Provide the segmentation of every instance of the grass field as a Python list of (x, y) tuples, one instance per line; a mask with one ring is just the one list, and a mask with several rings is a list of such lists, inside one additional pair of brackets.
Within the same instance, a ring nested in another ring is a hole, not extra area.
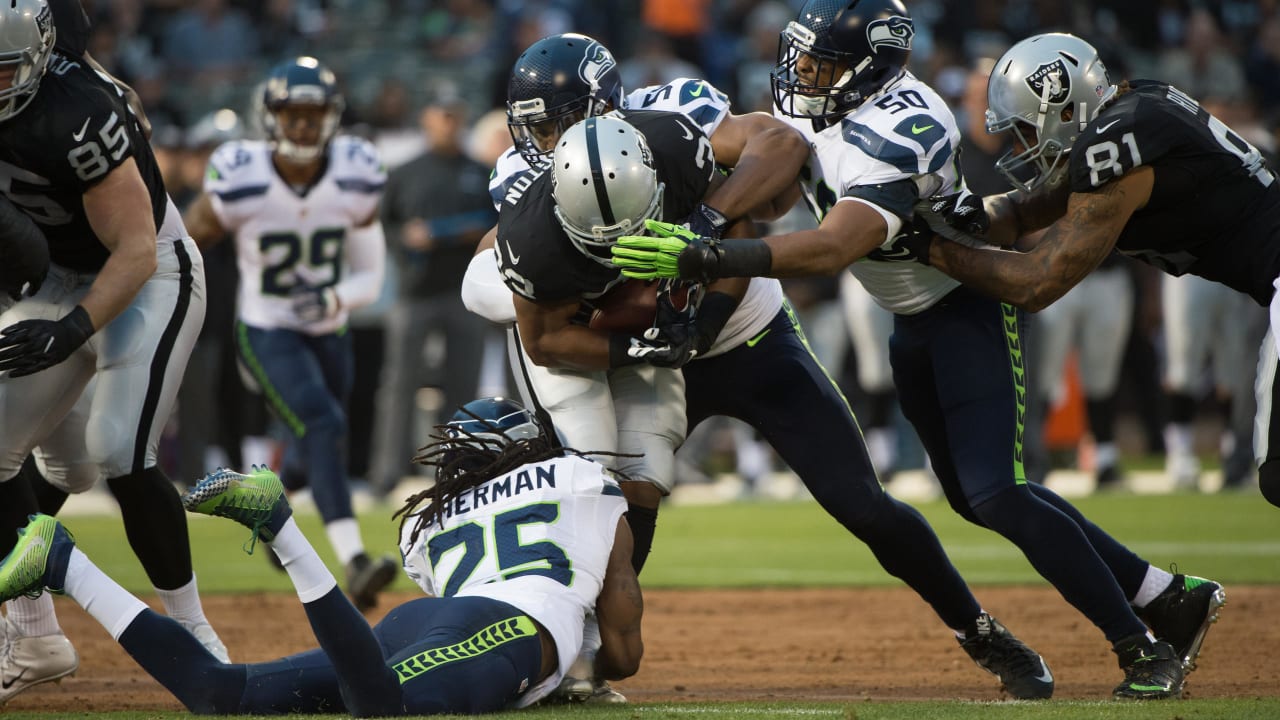
[[(660, 516), (654, 551), (643, 575), (645, 587), (698, 588), (897, 585), (875, 563), (869, 552), (812, 503), (746, 503), (701, 507), (666, 507)], [(1278, 511), (1253, 493), (1212, 495), (1108, 495), (1075, 501), (1082, 512), (1152, 562), (1235, 584), (1280, 585), (1280, 536), (1276, 532)], [(518, 717), (594, 720), (598, 718), (826, 718), (902, 720), (1022, 718), (1041, 719), (1124, 718), (1134, 720), (1280, 718), (1280, 690), (1271, 699), (1199, 699), (1142, 705), (1062, 700), (1036, 704), (1016, 703), (934, 702), (639, 704), (613, 708), (561, 707), (521, 712)], [(258, 551), (250, 558), (241, 551), (247, 534), (241, 527), (221, 520), (191, 517), (191, 535), (202, 594), (291, 589), (286, 578), (270, 568)], [(1044, 585), (1019, 552), (1000, 537), (964, 522), (942, 502), (919, 504), (963, 574), (975, 585)], [(88, 555), (129, 588), (146, 594), (150, 587), (127, 546), (117, 518), (76, 516), (66, 522)], [(372, 549), (395, 553), (391, 508), (378, 508), (360, 518)], [(299, 522), (325, 556), (329, 553), (316, 517), (302, 516)], [(147, 718), (177, 717), (172, 713), (146, 713)], [(112, 712), (110, 717), (142, 717)], [(1278, 614), (1261, 622), (1280, 622)], [(410, 589), (403, 578), (396, 587)]]

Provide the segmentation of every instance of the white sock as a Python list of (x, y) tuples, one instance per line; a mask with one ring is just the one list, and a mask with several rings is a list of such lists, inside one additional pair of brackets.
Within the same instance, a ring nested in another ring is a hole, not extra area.
[(1171, 423), (1165, 427), (1164, 436), (1167, 456), (1184, 456), (1191, 455), (1193, 446), (1192, 428), (1189, 424)]
[(1102, 442), (1095, 445), (1094, 458), (1095, 469), (1100, 470), (1109, 467), (1115, 466), (1118, 462), (1119, 455), (1117, 445), (1113, 442)]
[(275, 552), (291, 579), (301, 602), (306, 603), (318, 599), (338, 585), (336, 580), (295, 522), (294, 518), (290, 517), (270, 544), (271, 550)]
[(43, 593), (37, 598), (19, 597), (9, 601), (7, 620), (17, 636), (34, 637), (62, 634), (57, 618), (52, 599), (49, 593)]
[(1143, 581), (1136, 595), (1132, 600), (1132, 604), (1143, 609), (1171, 584), (1174, 578), (1173, 574), (1149, 564)]
[(186, 626), (208, 623), (198, 593), (196, 577), (193, 572), (191, 580), (182, 587), (172, 590), (154, 589), (165, 609), (166, 614)]
[(146, 604), (123, 588), (93, 564), (78, 547), (71, 550), (64, 587), (65, 593), (79, 604), (117, 640), (139, 614), (148, 608)]
[(345, 567), (353, 558), (364, 552), (364, 548), (357, 519), (353, 517), (336, 520), (325, 525), (325, 530), (333, 550), (341, 566)]

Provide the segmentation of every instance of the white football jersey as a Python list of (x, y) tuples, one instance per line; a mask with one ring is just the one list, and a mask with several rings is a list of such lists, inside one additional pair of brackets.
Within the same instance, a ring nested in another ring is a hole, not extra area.
[[(909, 208), (889, 207), (874, 202), (875, 187), (907, 179), (914, 181), (919, 200), (941, 193), (958, 191), (964, 184), (958, 168), (959, 131), (952, 113), (937, 92), (907, 72), (880, 95), (869, 100), (829, 127), (815, 133), (811, 119), (785, 117), (775, 108), (775, 115), (801, 132), (811, 144), (810, 160), (802, 177), (805, 200), (818, 222), (839, 201), (865, 201), (909, 221)], [(913, 262), (882, 260), (873, 256), (861, 259), (850, 267), (852, 272), (881, 306), (897, 314), (914, 314), (925, 310), (960, 284), (933, 267)], [(887, 240), (879, 250), (887, 255), (895, 254), (894, 239)]]
[(441, 597), (483, 596), (508, 603), (534, 619), (552, 634), (559, 654), (557, 672), (523, 694), (515, 706), (529, 706), (556, 688), (581, 648), (585, 615), (593, 609), (602, 586), (618, 522), (627, 508), (619, 486), (603, 466), (575, 455), (529, 464), (461, 493), (448, 504), (443, 521), (426, 526), (414, 541), (410, 539), (417, 516), (410, 517), (401, 527), (400, 549), (407, 575), (430, 595)]
[(264, 329), (285, 328), (316, 335), (334, 332), (346, 323), (347, 312), (308, 325), (297, 317), (289, 294), (299, 286), (323, 287), (338, 284), (351, 269), (347, 261), (350, 230), (365, 224), (376, 211), (387, 175), (373, 145), (359, 138), (341, 135), (330, 142), (328, 164), (320, 180), (308, 188), (295, 189), (283, 181), (273, 166), (271, 146), (265, 141), (233, 141), (220, 146), (211, 156), (204, 186), (221, 225), (235, 235), (240, 280), (238, 315), (245, 324)]

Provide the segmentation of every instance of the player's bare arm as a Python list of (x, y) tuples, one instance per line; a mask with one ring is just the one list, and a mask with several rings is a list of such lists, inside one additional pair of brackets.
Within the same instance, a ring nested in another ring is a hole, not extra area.
[(729, 218), (738, 218), (770, 207), (774, 213), (788, 196), (791, 202), (780, 210), (784, 213), (799, 196), (797, 176), (808, 157), (808, 145), (800, 133), (767, 113), (756, 112), (743, 115), (731, 115), (722, 121), (710, 138), (714, 154), (719, 164), (733, 167), (734, 171), (725, 183), (709, 192), (703, 202)]
[(816, 229), (768, 237), (763, 240), (772, 254), (772, 263), (768, 276), (778, 278), (837, 274), (884, 243), (887, 239), (888, 227), (883, 216), (864, 202), (856, 200), (843, 200), (834, 205)]
[(132, 301), (139, 290), (157, 268), (157, 230), (154, 223), (150, 195), (133, 158), (129, 158), (82, 195), (86, 216), (95, 234), (110, 252), (110, 256), (80, 304), (89, 315), (95, 329), (100, 329), (122, 312)]
[(609, 333), (571, 323), (572, 318), (579, 313), (579, 299), (553, 303), (536, 303), (518, 295), (514, 296), (518, 329), (523, 346), (530, 359), (538, 366), (579, 370), (603, 370), (610, 368)]
[(190, 236), (194, 239), (201, 251), (215, 245), (226, 237), (227, 231), (222, 225), (213, 209), (211, 199), (208, 193), (202, 192), (189, 206), (183, 216), (183, 222)]
[(1026, 253), (971, 248), (950, 242), (934, 242), (930, 252), (930, 264), (975, 289), (1030, 311), (1038, 311), (1061, 297), (1106, 258), (1132, 214), (1143, 206), (1150, 196), (1154, 173), (1148, 167), (1142, 167), (1092, 193), (1072, 193), (1064, 216), (1050, 226), (1035, 249)]
[(640, 586), (632, 565), (633, 538), (625, 517), (619, 519), (612, 549), (596, 608), (602, 644), (597, 657), (597, 670), (604, 679), (613, 680), (629, 677), (637, 672), (643, 653), (641, 627), (643, 600)]
[(983, 203), (990, 222), (990, 229), (985, 239), (992, 244), (1004, 247), (1014, 247), (1018, 240), (1029, 233), (1045, 228), (1063, 216), (1066, 211), (1068, 199), (1071, 195), (1069, 187), (1065, 182), (1053, 189), (1027, 193), (1018, 190), (985, 198)]

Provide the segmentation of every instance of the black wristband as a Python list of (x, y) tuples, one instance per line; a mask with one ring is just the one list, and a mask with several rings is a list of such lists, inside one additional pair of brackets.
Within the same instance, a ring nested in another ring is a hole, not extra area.
[(95, 330), (90, 317), (87, 312), (81, 305), (77, 305), (69, 314), (62, 318), (60, 322), (66, 325), (81, 335), (82, 341), (86, 340), (94, 334)]
[(643, 363), (643, 360), (631, 356), (628, 352), (631, 346), (632, 336), (622, 333), (609, 333), (609, 365), (610, 369), (618, 368)]
[(719, 257), (715, 278), (744, 277), (767, 277), (772, 267), (772, 251), (762, 238), (741, 239), (733, 238), (721, 240), (717, 250)]

